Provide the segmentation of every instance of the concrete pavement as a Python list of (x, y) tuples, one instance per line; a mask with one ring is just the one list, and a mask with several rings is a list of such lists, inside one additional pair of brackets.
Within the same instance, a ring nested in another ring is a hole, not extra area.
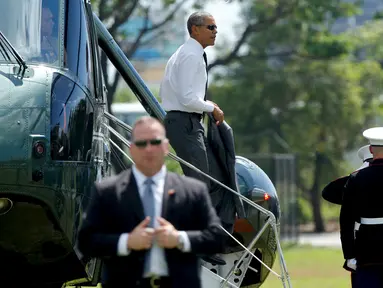
[(338, 230), (337, 232), (323, 233), (302, 233), (299, 235), (298, 244), (305, 245), (311, 245), (317, 247), (326, 247), (341, 248), (340, 234)]

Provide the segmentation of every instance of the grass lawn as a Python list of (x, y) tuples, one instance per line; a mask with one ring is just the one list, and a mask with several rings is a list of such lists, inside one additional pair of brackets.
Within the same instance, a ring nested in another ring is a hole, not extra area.
[[(292, 246), (290, 247), (284, 247), (283, 251), (292, 286), (295, 288), (347, 288), (351, 287), (350, 280), (350, 273), (346, 271), (342, 268), (343, 264), (343, 257), (341, 249), (323, 248), (319, 248), (307, 246), (302, 247)], [(267, 288), (275, 288), (283, 287), (282, 282), (277, 277), (272, 274), (271, 273), (262, 287)], [(279, 263), (275, 263), (274, 269), (279, 273)]]
[[(350, 273), (346, 271), (342, 268), (343, 262), (343, 256), (340, 249), (323, 248), (319, 248), (307, 246), (285, 246), (283, 250), (288, 271), (290, 276), (292, 287), (297, 288), (347, 288), (351, 287), (350, 282)], [(261, 288), (279, 288), (283, 287), (282, 283), (277, 277), (271, 274)], [(275, 262), (274, 268), (279, 274), (279, 263)]]

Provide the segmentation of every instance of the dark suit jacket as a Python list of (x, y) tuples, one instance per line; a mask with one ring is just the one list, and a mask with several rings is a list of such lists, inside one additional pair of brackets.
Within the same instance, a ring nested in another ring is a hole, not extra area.
[[(128, 256), (118, 257), (117, 252), (118, 241), (121, 233), (130, 232), (144, 219), (143, 208), (135, 179), (130, 169), (115, 176), (111, 177), (95, 185), (94, 193), (84, 218), (79, 234), (78, 243), (80, 251), (87, 257), (99, 257), (104, 259), (104, 277), (103, 282), (110, 287), (134, 287), (135, 283), (142, 277), (145, 251), (131, 251)], [(177, 230), (186, 231), (191, 244), (191, 253), (184, 253), (177, 249), (166, 249), (165, 254), (173, 287), (185, 287), (196, 288), (201, 287), (200, 280), (200, 263), (196, 254), (221, 253), (223, 246), (219, 225), (220, 221), (211, 203), (206, 184), (201, 181), (169, 172), (166, 176), (162, 209), (162, 216), (174, 225)], [(174, 188), (173, 195), (167, 192)]]
[[(212, 175), (217, 177), (222, 176), (218, 180), (235, 191), (239, 192), (236, 176), (235, 165), (235, 150), (234, 139), (232, 129), (225, 121), (217, 126), (212, 115), (209, 113), (208, 129), (207, 140), (216, 161), (209, 161), (210, 168)], [(241, 199), (231, 192), (221, 186), (216, 185), (214, 190), (210, 191), (213, 204), (217, 209), (219, 217), (223, 222), (233, 224), (237, 213), (238, 218), (245, 218), (245, 210)], [(222, 173), (216, 173), (215, 169), (220, 169)]]

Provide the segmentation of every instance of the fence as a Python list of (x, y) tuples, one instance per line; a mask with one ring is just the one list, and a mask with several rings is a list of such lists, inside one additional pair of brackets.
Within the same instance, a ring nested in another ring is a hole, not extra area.
[(273, 183), (277, 191), (281, 209), (280, 232), (280, 236), (282, 240), (286, 240), (294, 242), (298, 241), (299, 233), (298, 204), (297, 200), (296, 177), (296, 157), (292, 154), (253, 154), (244, 156), (259, 166), (269, 177)]

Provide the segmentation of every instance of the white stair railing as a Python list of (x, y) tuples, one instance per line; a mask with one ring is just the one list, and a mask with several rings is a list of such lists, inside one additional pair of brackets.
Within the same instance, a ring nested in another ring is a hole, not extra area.
[[(169, 153), (168, 157), (178, 162), (183, 164), (208, 178), (212, 181), (223, 187), (240, 198), (240, 199), (267, 216), (266, 217), (266, 221), (247, 247), (246, 247), (241, 243), (230, 233), (221, 226), (221, 229), (239, 245), (244, 249), (242, 254), (237, 261), (231, 268), (225, 277), (222, 277), (216, 274), (204, 267), (202, 271), (203, 275), (210, 275), (208, 280), (215, 279), (220, 285), (216, 287), (224, 287), (227, 285), (226, 287), (240, 287), (241, 283), (234, 283), (229, 282), (230, 277), (237, 271), (239, 266), (243, 263), (244, 259), (249, 255), (256, 260), (273, 274), (281, 280), (284, 288), (288, 287), (292, 287), (290, 279), (280, 243), (278, 236), (278, 232), (276, 219), (273, 213), (247, 198), (238, 192), (227, 186), (176, 155)], [(281, 274), (276, 272), (255, 255), (252, 251), (256, 243), (269, 226), (270, 225), (275, 235), (280, 266)], [(132, 134), (132, 127), (128, 125), (108, 112), (104, 112), (105, 117), (126, 131)], [(130, 142), (114, 129), (110, 126), (104, 123), (104, 126), (113, 134), (125, 145), (128, 147), (132, 146)], [(116, 147), (131, 163), (135, 163), (133, 161), (116, 143), (109, 139), (112, 145)], [(245, 269), (257, 270), (249, 265), (251, 260)], [(243, 277), (246, 271), (243, 271)], [(211, 288), (216, 288), (214, 287), (205, 286)], [(212, 275), (207, 272), (208, 270)], [(260, 189), (263, 192), (267, 192)]]

